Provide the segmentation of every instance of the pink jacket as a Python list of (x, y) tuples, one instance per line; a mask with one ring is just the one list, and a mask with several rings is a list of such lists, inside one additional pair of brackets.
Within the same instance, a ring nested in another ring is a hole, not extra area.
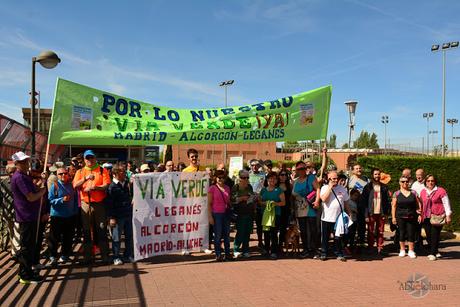
[(452, 214), (449, 199), (446, 192), (443, 188), (435, 186), (433, 190), (429, 191), (426, 188), (421, 191), (420, 196), (422, 203), (422, 216), (425, 218), (430, 218), (431, 214), (440, 215), (444, 214), (444, 213), (448, 216)]

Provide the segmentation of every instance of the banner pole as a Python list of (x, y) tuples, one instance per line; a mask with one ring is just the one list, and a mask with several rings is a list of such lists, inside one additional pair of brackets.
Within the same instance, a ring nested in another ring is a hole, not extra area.
[[(40, 199), (40, 203), (37, 222), (37, 228), (35, 242), (35, 248), (37, 248), (39, 231), (40, 231), (41, 215), (43, 204), (43, 195)], [(48, 138), (47, 145), (45, 155), (44, 166), (43, 164), (42, 180), (45, 180), (44, 184), (46, 185), (47, 176), (46, 175), (46, 169), (48, 160), (49, 148), (49, 140)]]

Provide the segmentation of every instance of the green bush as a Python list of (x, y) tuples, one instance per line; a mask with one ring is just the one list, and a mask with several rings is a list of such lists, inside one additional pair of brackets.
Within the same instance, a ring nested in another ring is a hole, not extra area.
[(415, 171), (419, 168), (423, 168), (426, 174), (433, 174), (436, 178), (438, 182), (438, 186), (445, 188), (448, 194), (453, 212), (452, 224), (444, 228), (447, 230), (460, 230), (460, 185), (456, 177), (460, 168), (460, 158), (428, 157), (413, 157), (391, 156), (364, 156), (358, 158), (358, 162), (364, 169), (365, 175), (370, 176), (370, 172), (372, 168), (376, 167), (382, 170), (383, 172), (391, 175), (391, 182), (388, 184), (391, 191), (399, 190), (399, 179), (404, 168), (408, 168), (412, 170), (412, 176), (415, 181)]

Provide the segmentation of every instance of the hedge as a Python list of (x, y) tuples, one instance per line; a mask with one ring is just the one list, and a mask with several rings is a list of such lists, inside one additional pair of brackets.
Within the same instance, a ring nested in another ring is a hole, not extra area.
[(399, 190), (399, 179), (404, 168), (408, 168), (412, 170), (412, 176), (415, 181), (415, 171), (419, 168), (423, 168), (426, 174), (433, 174), (436, 178), (438, 182), (438, 186), (445, 188), (448, 194), (451, 204), (453, 212), (452, 224), (444, 228), (447, 230), (460, 230), (460, 181), (457, 181), (460, 169), (460, 158), (430, 157), (414, 157), (392, 156), (363, 156), (358, 158), (357, 161), (364, 169), (364, 174), (370, 178), (370, 172), (372, 168), (376, 167), (382, 170), (383, 172), (391, 175), (391, 182), (388, 184), (391, 191)]

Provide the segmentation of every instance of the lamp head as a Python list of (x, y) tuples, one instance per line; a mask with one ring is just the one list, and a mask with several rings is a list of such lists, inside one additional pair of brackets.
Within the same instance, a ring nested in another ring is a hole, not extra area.
[(348, 101), (346, 102), (345, 103), (345, 104), (347, 107), (349, 113), (354, 114), (355, 114), (356, 108), (356, 106), (358, 102), (356, 101)]
[(438, 45), (432, 45), (431, 50), (432, 52), (439, 51), (440, 46)]
[(61, 60), (57, 55), (56, 53), (50, 50), (48, 50), (40, 53), (36, 59), (36, 62), (39, 62), (44, 68), (51, 69), (57, 66), (57, 64), (61, 62)]

